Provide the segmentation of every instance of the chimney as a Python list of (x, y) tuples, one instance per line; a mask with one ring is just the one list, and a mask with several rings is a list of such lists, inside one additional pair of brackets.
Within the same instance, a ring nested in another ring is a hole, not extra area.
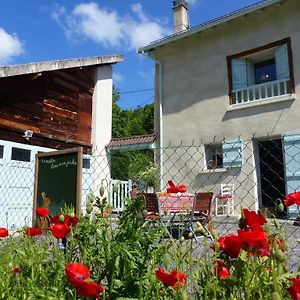
[(174, 0), (173, 3), (174, 26), (174, 33), (178, 33), (182, 31), (185, 31), (189, 29), (188, 10), (188, 4), (186, 1), (182, 0)]

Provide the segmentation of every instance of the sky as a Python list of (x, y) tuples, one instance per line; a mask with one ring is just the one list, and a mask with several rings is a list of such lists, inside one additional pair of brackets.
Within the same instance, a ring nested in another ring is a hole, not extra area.
[[(149, 58), (137, 53), (137, 48), (145, 46), (153, 41), (173, 33), (173, 23), (172, 0), (90, 0), (0, 0), (0, 66), (34, 62), (106, 55), (124, 55), (124, 61), (113, 66), (113, 81), (120, 94), (120, 99), (118, 103), (123, 109), (134, 109), (154, 102), (154, 64)], [(189, 21), (191, 27), (260, 1), (256, 0), (189, 0)]]

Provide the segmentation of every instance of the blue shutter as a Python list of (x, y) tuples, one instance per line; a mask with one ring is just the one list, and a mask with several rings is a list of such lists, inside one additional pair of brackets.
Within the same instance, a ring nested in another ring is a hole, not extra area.
[[(287, 195), (296, 191), (300, 191), (300, 133), (294, 133), (292, 134), (287, 134), (283, 136), (284, 155), (285, 163), (286, 188)], [(298, 210), (296, 205), (294, 205), (289, 207), (289, 214), (291, 218), (296, 218), (298, 214)]]
[(289, 78), (289, 70), (288, 55), (288, 51), (287, 44), (283, 44), (285, 45), (280, 46), (277, 48), (276, 49), (275, 54), (276, 70), (277, 80)]
[(225, 141), (222, 146), (223, 154), (223, 167), (226, 168), (237, 167), (241, 167), (243, 164), (243, 142), (240, 140), (236, 140), (234, 141)]
[(246, 59), (242, 58), (240, 59), (232, 59), (232, 84), (233, 90), (240, 89), (245, 87), (248, 85), (247, 74), (247, 63)]

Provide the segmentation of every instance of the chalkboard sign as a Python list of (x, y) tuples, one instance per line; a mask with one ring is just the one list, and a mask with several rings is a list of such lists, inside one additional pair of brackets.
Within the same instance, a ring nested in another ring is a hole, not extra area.
[(81, 202), (81, 188), (82, 166), (82, 148), (75, 148), (77, 149), (72, 149), (50, 152), (36, 154), (35, 169), (35, 185), (34, 192), (33, 215), (33, 221), (35, 221), (35, 208), (42, 207), (48, 208), (52, 216), (61, 212), (61, 208), (68, 207), (73, 207), (77, 216), (80, 214)]

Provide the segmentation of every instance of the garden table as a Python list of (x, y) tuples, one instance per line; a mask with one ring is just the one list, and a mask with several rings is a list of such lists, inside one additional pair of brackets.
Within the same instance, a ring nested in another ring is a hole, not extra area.
[(172, 232), (175, 227), (175, 222), (178, 228), (182, 223), (184, 232), (186, 231), (185, 224), (186, 217), (190, 217), (194, 204), (195, 194), (185, 193), (179, 193), (175, 194), (170, 194), (161, 196), (161, 195), (158, 196), (161, 216), (167, 227), (169, 227)]

